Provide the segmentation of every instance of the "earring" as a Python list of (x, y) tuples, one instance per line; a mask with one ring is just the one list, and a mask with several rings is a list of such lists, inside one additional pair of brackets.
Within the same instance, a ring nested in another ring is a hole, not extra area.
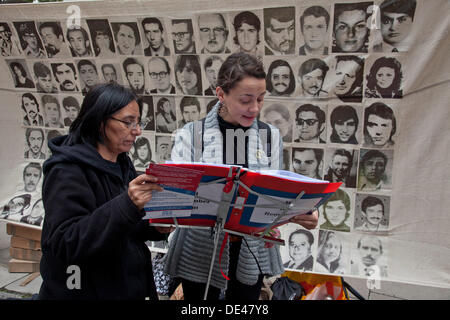
[(219, 108), (218, 111), (219, 116), (223, 117), (222, 118), (228, 114), (228, 111), (226, 106), (224, 102), (220, 102)]

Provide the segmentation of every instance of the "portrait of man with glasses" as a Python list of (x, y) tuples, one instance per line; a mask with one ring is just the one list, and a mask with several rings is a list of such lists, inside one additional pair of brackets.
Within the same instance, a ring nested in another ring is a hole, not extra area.
[(192, 22), (190, 19), (172, 19), (172, 36), (175, 52), (175, 54), (196, 53), (196, 48), (193, 31)]
[(326, 136), (326, 125), (325, 121), (326, 117), (325, 112), (318, 106), (310, 104), (304, 104), (298, 107), (295, 113), (296, 115), (295, 121), (298, 134), (298, 138), (293, 141), (296, 142), (323, 143), (325, 143), (325, 140), (321, 138), (321, 135)]
[(218, 13), (213, 13), (211, 14), (202, 14), (198, 16), (198, 23), (200, 38), (203, 48), (201, 49), (201, 53), (231, 53), (227, 46), (227, 41), (229, 32), (224, 18), (222, 14)]
[(175, 94), (175, 86), (170, 82), (171, 78), (171, 70), (168, 62), (165, 58), (159, 57), (151, 57), (148, 62), (148, 70), (152, 88), (149, 92), (151, 94)]

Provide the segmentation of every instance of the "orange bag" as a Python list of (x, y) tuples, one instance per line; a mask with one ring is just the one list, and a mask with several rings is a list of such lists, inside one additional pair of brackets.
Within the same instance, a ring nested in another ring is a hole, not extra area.
[(305, 291), (305, 295), (300, 300), (348, 300), (348, 297), (344, 288), (341, 277), (337, 276), (333, 276), (309, 273), (300, 272), (292, 271), (287, 271), (280, 276), (286, 277), (299, 283), (302, 285)]

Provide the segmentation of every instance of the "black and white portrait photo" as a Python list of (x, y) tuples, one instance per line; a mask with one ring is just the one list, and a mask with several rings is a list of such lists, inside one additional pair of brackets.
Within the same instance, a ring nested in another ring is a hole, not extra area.
[(44, 143), (45, 138), (43, 129), (39, 128), (25, 128), (25, 144), (24, 159), (39, 159), (43, 160), (47, 157), (43, 151)]
[(60, 22), (56, 21), (46, 21), (44, 22), (37, 22), (37, 27), (47, 53), (48, 58), (67, 58), (71, 56), (69, 51), (68, 46), (64, 38), (64, 34)]
[(24, 59), (16, 59), (12, 60), (6, 60), (9, 67), (15, 88), (26, 89), (34, 89), (35, 85), (32, 79), (31, 73), (29, 72), (28, 67)]
[(351, 249), (349, 239), (347, 235), (340, 232), (323, 230), (319, 230), (319, 237), (316, 261), (315, 260), (314, 271), (321, 273), (344, 274), (348, 272), (350, 263), (350, 251)]
[(278, 102), (273, 102), (267, 103), (264, 107), (261, 112), (263, 121), (276, 127), (279, 131), (283, 141), (288, 143), (292, 142), (293, 130), (293, 124), (292, 117), (289, 110), (287, 102), (282, 101)]
[(323, 161), (324, 149), (314, 148), (307, 148), (293, 147), (292, 150), (292, 171), (301, 175), (320, 180), (322, 179)]
[(382, 42), (374, 44), (373, 51), (376, 52), (404, 52), (409, 50), (412, 42), (410, 38), (411, 30), (415, 27), (414, 20), (417, 2), (416, 0), (399, 0), (395, 1), (385, 0), (380, 4), (380, 19), (379, 23), (381, 28), (381, 32)]
[(19, 95), (20, 99), (20, 107), (23, 112), (23, 125), (28, 126), (38, 126), (40, 127), (44, 125), (44, 120), (41, 111), (39, 99), (34, 94), (27, 92)]
[(141, 95), (146, 92), (146, 83), (145, 68), (144, 64), (143, 59), (133, 57), (129, 57), (124, 60), (122, 64), (124, 73), (127, 81), (127, 85), (137, 94)]
[(78, 101), (82, 100), (79, 97), (78, 99), (74, 96), (65, 96), (61, 97), (61, 100), (64, 113), (63, 118), (63, 123), (65, 127), (70, 127), (70, 126), (77, 117), (80, 111), (81, 105), (82, 104)]
[(153, 159), (153, 155), (152, 148), (150, 141), (152, 140), (150, 136), (145, 136), (141, 135), (135, 140), (134, 145), (134, 151), (131, 155), (132, 160), (133, 164), (137, 171), (141, 172), (145, 172), (145, 170), (149, 165), (150, 163), (154, 163)]
[(305, 229), (297, 228), (293, 229), (289, 224), (283, 227), (283, 231), (285, 228), (287, 232), (282, 232), (282, 237), (285, 241), (286, 244), (283, 251), (287, 251), (287, 254), (282, 255), (283, 259), (283, 264), (286, 269), (291, 269), (299, 271), (312, 271), (314, 262), (314, 258), (313, 254), (315, 237), (311, 231)]
[(392, 187), (392, 172), (393, 150), (360, 149), (359, 171), (358, 178), (358, 190), (363, 191), (367, 191), (390, 190)]
[(241, 11), (235, 15), (232, 19), (232, 23), (234, 31), (233, 37), (232, 41), (235, 49), (232, 51), (239, 52), (243, 52), (257, 56), (261, 56), (263, 52), (262, 45), (263, 47), (263, 39), (261, 19), (261, 11)]
[(18, 35), (23, 55), (27, 58), (38, 58), (42, 59), (47, 57), (41, 40), (38, 34), (34, 21), (23, 21), (19, 22), (13, 22), (13, 23)]
[(220, 56), (216, 55), (212, 55), (208, 56), (204, 59), (203, 66), (203, 70), (206, 77), (205, 88), (207, 83), (208, 87), (204, 89), (204, 96), (216, 96), (216, 91), (218, 75), (219, 70), (225, 59)]
[(362, 102), (363, 84), (364, 59), (353, 55), (340, 55), (335, 57), (333, 80), (332, 88), (335, 95), (337, 97), (344, 102)]
[(296, 46), (295, 41), (295, 7), (279, 7), (277, 8), (264, 8), (263, 12), (264, 16), (264, 20), (265, 52), (266, 55), (278, 55), (295, 54), (295, 50)]
[(20, 55), (20, 51), (19, 46), (18, 39), (9, 23), (5, 22), (0, 22), (0, 56), (5, 57), (11, 57)]
[(144, 56), (170, 56), (171, 52), (168, 46), (169, 42), (167, 36), (167, 34), (163, 19), (155, 17), (147, 17), (139, 21), (143, 31), (142, 30), (143, 37), (142, 37), (144, 49)]
[(124, 82), (121, 70), (122, 70), (122, 67), (117, 60), (113, 60), (111, 59), (109, 60), (104, 60), (98, 61), (99, 71), (101, 82), (110, 83), (116, 83), (124, 86)]
[(41, 163), (37, 162), (27, 162), (23, 170), (22, 177), (22, 186), (17, 190), (29, 193), (40, 192), (40, 186), (42, 175), (42, 167)]
[(382, 102), (376, 102), (368, 106), (364, 111), (364, 142), (363, 146), (371, 148), (392, 148), (395, 143), (394, 138), (397, 128), (397, 124), (396, 117), (392, 108)]
[(96, 57), (101, 58), (114, 58), (116, 55), (116, 51), (113, 39), (113, 35), (107, 19), (87, 19), (86, 22), (89, 28), (93, 46), (93, 50)]
[(231, 52), (229, 48), (228, 40), (229, 38), (229, 29), (227, 21), (227, 15), (223, 13), (206, 13), (197, 15), (197, 20), (199, 35), (201, 45), (200, 54), (220, 54), (224, 53), (226, 54)]
[(387, 255), (387, 248), (381, 237), (374, 236), (366, 234), (356, 238), (352, 245), (351, 258), (351, 269), (350, 271), (352, 275), (367, 277), (377, 280), (388, 276)]
[(171, 19), (171, 32), (175, 54), (197, 54), (196, 48), (196, 44), (194, 34), (193, 24), (191, 19)]
[(60, 103), (55, 95), (50, 95), (46, 94), (41, 96), (41, 103), (43, 111), (44, 121), (44, 126), (54, 128), (64, 128)]
[(157, 135), (156, 137), (155, 135), (156, 153), (156, 163), (164, 163), (168, 160), (171, 160), (171, 153), (173, 145), (173, 141), (171, 136), (167, 136)]
[(94, 87), (101, 82), (99, 76), (97, 68), (94, 60), (82, 59), (78, 60), (77, 64), (78, 74), (79, 72), (81, 87), (82, 85), (81, 91), (83, 95), (86, 95), (89, 90)]
[(148, 73), (150, 80), (150, 87), (149, 94), (159, 94), (163, 95), (168, 94), (175, 94), (175, 85), (173, 84), (174, 78), (173, 66), (169, 63), (168, 58), (162, 57), (151, 57), (148, 61)]
[(152, 96), (144, 95), (146, 96), (141, 96), (142, 105), (141, 118), (141, 123), (146, 124), (140, 129), (144, 130), (149, 131), (154, 131), (155, 129), (155, 118), (153, 101), (153, 97)]
[(329, 140), (331, 143), (348, 144), (358, 145), (360, 143), (361, 129), (359, 125), (362, 111), (355, 106), (347, 105), (339, 105), (330, 110), (330, 126), (329, 128), (330, 136)]
[(186, 124), (190, 122), (196, 121), (200, 119), (202, 114), (202, 110), (199, 98), (195, 97), (185, 96), (180, 100), (179, 107), (179, 112), (180, 116), (177, 118), (179, 119), (178, 124), (178, 128), (182, 128)]
[(320, 211), (319, 222), (320, 229), (324, 229), (337, 231), (344, 232), (350, 232), (350, 226), (352, 225), (354, 209), (352, 205), (354, 203), (353, 194), (347, 189), (345, 190), (340, 188), (320, 207)]
[(69, 44), (70, 50), (73, 57), (93, 57), (93, 52), (91, 43), (88, 32), (86, 27), (79, 25), (70, 25), (66, 32), (66, 37)]
[(358, 150), (354, 149), (330, 148), (326, 151), (325, 169), (324, 180), (331, 182), (340, 182), (342, 183), (341, 187), (348, 188), (356, 188), (356, 183), (357, 167), (359, 156)]
[(395, 57), (382, 57), (375, 60), (375, 61), (370, 68), (369, 72), (366, 77), (366, 85), (364, 94), (366, 98), (381, 98), (388, 99), (393, 98), (397, 99), (402, 98), (403, 94), (402, 87), (402, 81), (404, 78), (401, 64)]
[(298, 72), (298, 81), (301, 87), (299, 93), (302, 97), (314, 99), (315, 98), (324, 98), (328, 96), (328, 92), (324, 88), (324, 81), (327, 74), (330, 68), (323, 60), (316, 58), (311, 58), (301, 63)]
[(52, 72), (59, 86), (59, 90), (62, 91), (72, 92), (76, 92), (80, 91), (78, 81), (78, 77), (74, 63), (68, 62), (62, 62), (60, 63), (51, 63)]
[(35, 200), (31, 206), (31, 208), (28, 214), (22, 216), (20, 220), (20, 222), (29, 224), (37, 226), (42, 226), (45, 213), (45, 210), (43, 205), (42, 198), (38, 198), (40, 199)]
[(315, 104), (311, 104), (307, 103), (299, 106), (295, 109), (295, 116), (294, 121), (295, 125), (294, 136), (294, 142), (315, 143), (326, 143), (326, 108)]
[(278, 59), (270, 62), (270, 64), (267, 69), (266, 84), (267, 91), (270, 96), (288, 97), (292, 95), (296, 88), (296, 81), (293, 70), (291, 66), (288, 61), (282, 59)]
[(201, 69), (199, 61), (198, 56), (194, 55), (179, 55), (176, 60), (175, 65), (176, 86), (179, 94), (188, 95), (203, 95), (202, 86), (202, 78)]
[(368, 25), (368, 21), (371, 17), (372, 13), (372, 8), (373, 2), (360, 2), (356, 3), (336, 3), (334, 7), (333, 36), (333, 43), (332, 52), (339, 53), (361, 52), (364, 53), (368, 51), (368, 44), (370, 32)]
[(163, 133), (171, 133), (177, 129), (177, 125), (175, 103), (175, 97), (170, 97), (164, 96), (155, 99), (156, 103), (155, 117), (156, 132)]
[(354, 229), (363, 231), (378, 232), (388, 230), (390, 215), (390, 197), (388, 196), (365, 194), (361, 194), (357, 193), (356, 198), (354, 224)]
[(141, 43), (141, 39), (139, 30), (137, 22), (111, 22), (111, 26), (116, 44), (116, 54), (127, 56), (132, 55), (143, 55), (143, 51)]
[(58, 91), (57, 83), (52, 74), (51, 69), (49, 64), (43, 61), (38, 61), (33, 63), (33, 68), (34, 78), (36, 86), (37, 93), (57, 93)]
[(307, 7), (302, 13), (300, 17), (300, 27), (303, 43), (299, 48), (299, 55), (327, 55), (329, 51), (330, 23), (330, 19), (329, 8), (325, 9), (324, 7), (317, 5), (309, 7)]

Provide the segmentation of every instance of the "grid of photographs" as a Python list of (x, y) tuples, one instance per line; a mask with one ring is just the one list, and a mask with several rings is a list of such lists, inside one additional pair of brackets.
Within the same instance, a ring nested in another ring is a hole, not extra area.
[(319, 229), (310, 231), (289, 224), (281, 228), (286, 245), (281, 250), (286, 269), (367, 276), (374, 275), (387, 276), (386, 247), (383, 236), (389, 228), (394, 148), (398, 134), (398, 101), (403, 97), (404, 81), (408, 70), (404, 70), (403, 63), (412, 42), (409, 36), (419, 0), (376, 1), (345, 3), (318, 1), (314, 4), (252, 10), (197, 13), (178, 18), (143, 16), (110, 19), (106, 17), (81, 20), (81, 25), (67, 25), (65, 21), (50, 20), (36, 21), (0, 21), (0, 56), (10, 72), (11, 89), (17, 90), (17, 110), (24, 129), (25, 151), (17, 191), (3, 206), (0, 218), (42, 226), (44, 214), (40, 192), (42, 180), (42, 163), (51, 155), (46, 143), (53, 137), (65, 134), (78, 114), (85, 94), (98, 83), (115, 82), (130, 88), (143, 98), (142, 119), (146, 124), (129, 154), (137, 170), (143, 172), (149, 163), (161, 163), (169, 159), (174, 140), (173, 133), (189, 122), (203, 118), (216, 103), (215, 92), (219, 68), (229, 54), (240, 51), (256, 55), (262, 60), (266, 70), (267, 92), (260, 119), (278, 128), (283, 138), (284, 169), (310, 177), (342, 183), (342, 187), (320, 208)]

